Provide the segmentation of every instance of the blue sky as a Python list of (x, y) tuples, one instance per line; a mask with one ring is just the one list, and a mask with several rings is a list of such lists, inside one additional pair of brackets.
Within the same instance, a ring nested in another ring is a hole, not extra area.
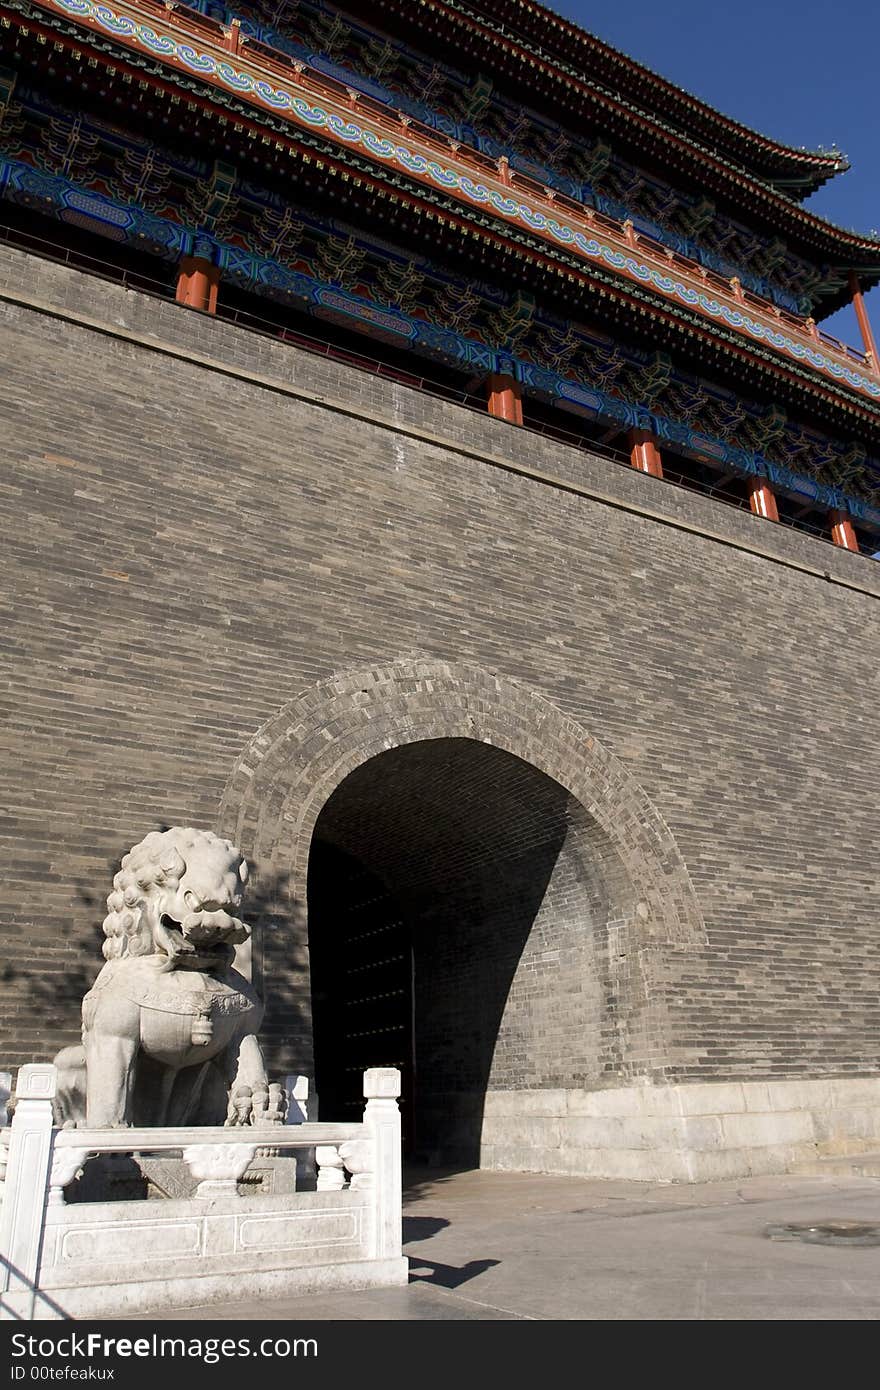
[[(719, 0), (553, 0), (550, 7), (728, 115), (789, 145), (811, 148), (836, 146), (847, 155), (853, 167), (810, 198), (806, 206), (833, 222), (862, 231), (880, 228), (880, 0), (830, 3), (816, 0), (738, 0), (721, 5)], [(845, 309), (822, 325), (850, 343), (862, 346), (852, 309)], [(866, 300), (876, 339), (880, 330), (880, 286)]]

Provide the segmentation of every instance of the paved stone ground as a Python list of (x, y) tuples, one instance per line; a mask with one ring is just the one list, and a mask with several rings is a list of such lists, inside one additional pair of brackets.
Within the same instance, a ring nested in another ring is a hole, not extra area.
[(874, 1320), (880, 1317), (880, 1247), (844, 1248), (767, 1239), (763, 1232), (769, 1224), (835, 1219), (880, 1223), (880, 1180), (862, 1177), (776, 1177), (692, 1186), (669, 1186), (534, 1175), (470, 1172), (414, 1176), (405, 1195), (405, 1250), (411, 1261), (411, 1284), (406, 1288), (301, 1297), (200, 1309), (182, 1308), (165, 1318), (312, 1320), (547, 1320)]

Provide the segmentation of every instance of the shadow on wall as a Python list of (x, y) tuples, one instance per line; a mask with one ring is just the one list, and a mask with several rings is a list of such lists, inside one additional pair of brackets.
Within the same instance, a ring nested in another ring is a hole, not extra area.
[[(27, 1025), (22, 1030), (27, 1037), (36, 1036), (39, 1041), (26, 1055), (3, 1055), (2, 1062), (14, 1067), (25, 1063), (50, 1061), (63, 1046), (78, 1043), (80, 1034), (80, 1007), (83, 996), (91, 987), (103, 963), (101, 951), (105, 938), (101, 924), (106, 913), (106, 895), (78, 886), (72, 893), (70, 909), (52, 923), (52, 953), (7, 961), (0, 973), (0, 982), (7, 998), (13, 999)], [(109, 862), (106, 873), (107, 893), (119, 860)]]
[[(244, 919), (252, 929), (253, 957), (252, 980), (265, 1006), (264, 1022), (260, 1030), (260, 1039), (270, 1077), (279, 1079), (290, 1073), (308, 1076), (313, 1087), (314, 1057), (312, 1034), (312, 1013), (309, 986), (309, 958), (304, 931), (298, 929), (297, 917), (299, 909), (291, 893), (291, 877), (288, 871), (263, 871), (255, 861), (250, 861), (252, 874), (244, 907)], [(363, 1102), (361, 1097), (358, 1121), (362, 1116)]]

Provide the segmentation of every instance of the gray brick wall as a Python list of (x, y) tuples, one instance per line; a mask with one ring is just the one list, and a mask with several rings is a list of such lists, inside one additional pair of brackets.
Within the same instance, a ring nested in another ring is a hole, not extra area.
[[(78, 1034), (78, 999), (98, 967), (102, 906), (118, 856), (155, 824), (216, 824), (226, 780), (257, 729), (292, 698), (335, 673), (424, 657), (500, 673), (543, 697), (597, 738), (639, 784), (672, 830), (693, 882), (708, 934), (704, 947), (667, 950), (651, 981), (669, 1022), (664, 1072), (681, 1077), (864, 1073), (878, 1070), (878, 939), (875, 921), (879, 570), (871, 562), (590, 456), (343, 366), (4, 248), (0, 267), (0, 339), (5, 367), (0, 401), (3, 517), (3, 967), (0, 1056), (10, 1063), (47, 1057)], [(304, 968), (285, 1000), (303, 1028)], [(23, 296), (56, 308), (54, 315), (21, 304)], [(526, 474), (551, 474), (570, 490)]]

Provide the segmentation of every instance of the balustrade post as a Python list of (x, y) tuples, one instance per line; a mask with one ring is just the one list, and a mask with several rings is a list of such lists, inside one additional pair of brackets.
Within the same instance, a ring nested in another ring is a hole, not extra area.
[(237, 18), (232, 18), (229, 29), (224, 31), (224, 39), (226, 48), (233, 53), (238, 53), (240, 48), (241, 38), (241, 20)]
[(10, 1131), (7, 1170), (2, 1207), (0, 1211), (0, 1321), (33, 1320), (37, 1301), (37, 1288), (53, 1143), (53, 1119), (52, 1102), (56, 1094), (57, 1072), (52, 1064), (31, 1064), (20, 1067), (15, 1092), (16, 1104)]
[(398, 1100), (401, 1089), (401, 1073), (396, 1068), (373, 1068), (364, 1072), (364, 1095), (367, 1100), (364, 1119), (365, 1129), (374, 1146), (372, 1187), (374, 1207), (371, 1258), (384, 1259), (400, 1257), (402, 1250), (402, 1182), (401, 1121)]
[[(295, 1074), (285, 1076), (285, 1085), (288, 1096), (288, 1105), (285, 1123), (289, 1125), (297, 1125), (317, 1119), (317, 1096), (310, 1092), (310, 1081), (307, 1076)], [(296, 1176), (297, 1190), (303, 1190), (316, 1183), (316, 1159), (314, 1146), (295, 1150)]]
[(285, 1077), (285, 1087), (288, 1098), (288, 1104), (285, 1121), (286, 1125), (297, 1125), (307, 1122), (309, 1118), (309, 1095), (310, 1085), (308, 1076), (296, 1074), (290, 1074)]

